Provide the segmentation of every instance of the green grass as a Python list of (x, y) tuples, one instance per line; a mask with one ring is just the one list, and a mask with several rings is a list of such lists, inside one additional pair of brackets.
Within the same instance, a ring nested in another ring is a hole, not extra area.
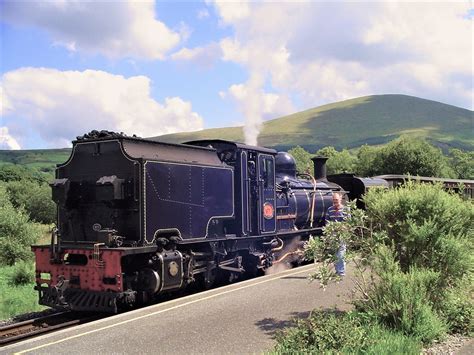
[(277, 343), (269, 354), (375, 354), (420, 354), (422, 343), (418, 340), (388, 329), (366, 315), (354, 311), (346, 313), (335, 310), (316, 310), (307, 319), (299, 320), (296, 326), (286, 329), (277, 336)]
[[(426, 138), (436, 145), (444, 147), (456, 147), (466, 150), (474, 150), (474, 139), (472, 134), (473, 112), (469, 110), (429, 100), (403, 95), (374, 95), (335, 103), (314, 108), (265, 122), (258, 140), (259, 145), (284, 149), (299, 145), (312, 152), (324, 146), (332, 145), (339, 149), (359, 147), (364, 144), (375, 145), (387, 143), (403, 134), (407, 134)], [(171, 142), (181, 142), (198, 139), (225, 139), (243, 141), (242, 127), (231, 127), (229, 128), (210, 129), (201, 131), (160, 136), (155, 139)]]
[(417, 355), (421, 353), (422, 346), (421, 342), (413, 338), (407, 336), (399, 332), (393, 332), (382, 326), (378, 325), (372, 325), (370, 326), (366, 326), (367, 330), (367, 336), (370, 340), (368, 345), (362, 349), (343, 348), (341, 352), (344, 354), (352, 354), (357, 353), (369, 355), (379, 355), (383, 354), (385, 355), (410, 354)]
[[(0, 320), (7, 319), (21, 314), (43, 310), (47, 308), (38, 304), (38, 292), (34, 290), (34, 282), (19, 286), (12, 285), (12, 280), (13, 276), (18, 269), (18, 266), (0, 266)], [(50, 231), (53, 226), (47, 225), (40, 225), (41, 236), (37, 243), (38, 244), (48, 244), (50, 240)], [(34, 266), (32, 261), (30, 261), (32, 267)]]
[(13, 286), (10, 281), (15, 271), (15, 266), (0, 266), (0, 319), (7, 319), (15, 316), (21, 314), (43, 310), (47, 308), (38, 304), (38, 293), (33, 289), (34, 285), (34, 281), (25, 285), (19, 286)]
[(18, 150), (14, 151), (10, 150), (0, 150), (0, 165), (7, 164), (17, 164), (38, 169), (45, 172), (52, 172), (57, 164), (64, 163), (69, 157), (71, 153), (70, 149), (67, 148), (63, 149), (55, 149), (33, 150)]

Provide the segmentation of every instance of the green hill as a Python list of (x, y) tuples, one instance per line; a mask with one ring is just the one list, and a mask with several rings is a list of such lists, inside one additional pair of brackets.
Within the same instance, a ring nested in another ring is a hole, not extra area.
[(65, 148), (63, 149), (52, 149), (30, 150), (0, 150), (0, 166), (6, 164), (17, 164), (29, 167), (33, 167), (45, 172), (52, 172), (54, 169), (56, 164), (63, 163), (68, 159), (71, 153), (71, 149)]
[[(265, 122), (258, 139), (259, 145), (285, 150), (294, 146), (299, 145), (310, 151), (314, 151), (324, 146), (332, 145), (339, 149), (344, 148), (355, 148), (365, 144), (373, 145), (385, 143), (403, 134), (408, 134), (423, 137), (442, 148), (455, 147), (467, 150), (474, 150), (474, 134), (473, 111), (438, 102), (405, 95), (374, 95), (335, 103), (318, 107)], [(153, 139), (169, 142), (182, 142), (198, 139), (211, 139), (215, 138), (244, 141), (242, 127), (230, 127), (228, 128), (209, 129), (195, 132), (173, 134), (160, 136)]]
[[(297, 145), (303, 146), (306, 150), (313, 152), (322, 147), (331, 145), (337, 148), (355, 148), (365, 144), (376, 145), (385, 143), (403, 134), (409, 134), (422, 137), (443, 148), (453, 147), (474, 151), (474, 120), (472, 111), (434, 101), (403, 95), (375, 95), (335, 103), (318, 107), (265, 122), (258, 140), (259, 145), (275, 148), (279, 150), (286, 150)], [(0, 165), (8, 163), (19, 164), (38, 168), (43, 171), (51, 172), (56, 164), (65, 162), (70, 154), (70, 149), (51, 149), (49, 150), (36, 150), (0, 151)], [(209, 129), (195, 132), (172, 134), (151, 138), (162, 141), (178, 143), (198, 139), (220, 139), (244, 141), (242, 127)]]

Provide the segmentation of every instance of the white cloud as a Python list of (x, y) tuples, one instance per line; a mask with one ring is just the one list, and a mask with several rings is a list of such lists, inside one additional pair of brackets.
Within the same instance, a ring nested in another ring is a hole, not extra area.
[(61, 71), (43, 68), (23, 68), (3, 74), (1, 85), (8, 105), (4, 107), (3, 115), (10, 122), (17, 123), (10, 125), (11, 135), (20, 136), (28, 128), (36, 133), (52, 147), (58, 147), (69, 145), (70, 140), (76, 136), (94, 129), (107, 129), (147, 137), (176, 132), (200, 130), (203, 126), (202, 116), (192, 111), (192, 104), (177, 97), (166, 98), (163, 103), (158, 102), (150, 96), (150, 80), (144, 76), (125, 77), (101, 71), (87, 70), (82, 72), (76, 71)]
[(212, 42), (207, 45), (202, 47), (188, 48), (183, 48), (177, 52), (176, 52), (171, 55), (171, 59), (178, 61), (189, 61), (199, 65), (203, 67), (211, 67), (222, 56), (222, 52), (221, 47), (218, 43)]
[(237, 39), (228, 37), (221, 40), (220, 44), (223, 54), (222, 59), (225, 61), (233, 61), (237, 63), (244, 64), (250, 63), (250, 59), (249, 50), (246, 46), (243, 46)]
[(197, 18), (201, 20), (204, 19), (209, 18), (210, 16), (210, 14), (207, 8), (203, 8), (199, 10), (198, 10), (197, 14)]
[(247, 1), (225, 0), (218, 0), (213, 2), (214, 6), (221, 19), (222, 24), (234, 24), (240, 20), (248, 17), (250, 13), (250, 5)]
[(182, 42), (186, 42), (190, 37), (193, 31), (191, 27), (190, 27), (184, 22), (182, 20), (179, 24), (179, 27), (178, 25), (177, 30), (180, 36)]
[(72, 51), (82, 51), (94, 54), (98, 53), (112, 58), (127, 57), (151, 59), (163, 59), (166, 53), (176, 46), (180, 42), (183, 31), (181, 27), (181, 34), (170, 29), (162, 22), (155, 18), (154, 1), (149, 0), (143, 1), (128, 0), (118, 2), (104, 1), (100, 2), (88, 1), (38, 1), (10, 1), (2, 2), (2, 18), (9, 23), (40, 28), (49, 32), (55, 45), (61, 45)]
[(7, 150), (16, 150), (21, 149), (21, 147), (18, 143), (15, 138), (14, 138), (9, 134), (9, 130), (8, 127), (0, 127), (0, 149)]
[[(472, 45), (473, 41), (472, 26), (472, 20), (466, 19), (466, 14), (471, 6), (468, 2), (443, 2), (432, 4), (414, 2), (409, 4), (391, 3), (386, 4), (378, 17), (372, 19), (370, 27), (366, 31), (363, 38), (363, 42), (370, 45), (384, 44), (405, 52), (411, 52), (424, 58), (414, 58), (414, 60), (425, 61), (442, 68), (448, 71), (472, 71)], [(460, 55), (463, 51), (469, 51), (471, 55)]]
[(6, 96), (5, 94), (4, 96), (4, 91), (2, 86), (0, 86), (0, 116), (1, 118), (4, 114), (5, 110), (9, 109), (10, 108), (10, 104)]
[[(441, 101), (464, 107), (472, 107), (473, 91), (472, 84), (473, 50), (472, 17), (466, 16), (471, 7), (470, 2), (372, 2), (363, 4), (351, 2), (267, 2), (231, 3), (218, 1), (214, 5), (222, 23), (233, 28), (234, 34), (220, 42), (224, 60), (237, 63), (246, 69), (250, 78), (260, 75), (260, 87), (251, 86), (255, 92), (261, 92), (264, 88), (284, 97), (298, 97), (300, 108), (307, 108), (334, 101), (371, 94), (402, 93)], [(247, 103), (243, 100), (237, 101), (241, 110), (245, 113)], [(256, 95), (261, 99), (260, 105), (265, 105), (264, 96)]]

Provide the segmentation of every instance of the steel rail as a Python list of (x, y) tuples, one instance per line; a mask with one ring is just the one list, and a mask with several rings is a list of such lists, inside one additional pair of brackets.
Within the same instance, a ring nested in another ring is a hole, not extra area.
[(101, 314), (83, 314), (75, 312), (66, 311), (19, 322), (13, 323), (0, 327), (0, 347), (16, 342), (37, 336), (43, 334), (65, 328), (93, 321), (105, 317)]

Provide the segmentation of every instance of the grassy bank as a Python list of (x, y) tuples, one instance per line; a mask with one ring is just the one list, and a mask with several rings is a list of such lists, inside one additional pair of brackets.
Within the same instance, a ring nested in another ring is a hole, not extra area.
[[(0, 266), (0, 320), (7, 319), (21, 314), (44, 310), (48, 307), (38, 305), (38, 293), (34, 289), (34, 274), (35, 266), (31, 255), (28, 260), (18, 262), (14, 265), (9, 266), (5, 265)], [(41, 235), (37, 243), (40, 244), (49, 244), (51, 225), (37, 225)]]
[[(33, 289), (34, 283), (31, 278), (25, 283), (20, 285), (16, 285), (14, 280), (18, 274), (19, 265), (13, 266), (0, 266), (0, 320), (7, 319), (17, 315), (42, 310), (46, 308), (46, 307), (38, 305), (38, 292)], [(32, 272), (34, 266), (32, 262), (29, 266)]]

